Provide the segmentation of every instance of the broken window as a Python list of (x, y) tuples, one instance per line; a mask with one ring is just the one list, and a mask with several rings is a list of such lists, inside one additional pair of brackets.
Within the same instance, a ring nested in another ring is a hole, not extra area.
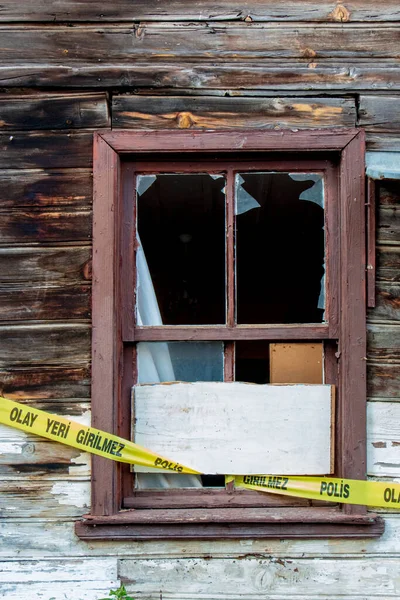
[[(221, 173), (149, 173), (136, 175), (137, 257), (136, 321), (140, 327), (224, 325), (233, 320), (233, 325), (309, 323), (324, 323), (325, 303), (325, 245), (324, 180), (323, 173), (308, 172), (242, 171), (228, 174), (221, 164)], [(315, 357), (308, 344), (282, 345), (260, 339), (256, 341), (217, 342), (169, 341), (158, 342), (144, 341), (137, 344), (137, 384), (172, 382), (230, 381), (265, 384), (277, 381), (284, 383), (323, 383), (322, 344), (316, 345), (319, 364), (310, 366)], [(135, 467), (135, 489), (206, 487), (224, 487), (224, 477), (213, 475), (198, 476), (161, 473), (148, 468)], [(314, 368), (320, 376), (310, 382), (310, 370)], [(226, 193), (228, 180), (231, 193)]]
[(237, 282), (237, 323), (318, 323), (324, 321), (324, 258), (325, 254), (324, 231), (324, 208), (323, 177), (317, 174), (259, 173), (241, 173), (236, 176), (236, 260)]

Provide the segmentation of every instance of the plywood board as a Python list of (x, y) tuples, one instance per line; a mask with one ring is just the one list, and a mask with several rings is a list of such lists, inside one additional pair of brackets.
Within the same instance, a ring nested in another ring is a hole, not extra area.
[[(258, 385), (235, 382), (231, 383), (197, 382), (135, 386), (133, 397), (134, 403), (133, 436), (135, 442), (172, 460), (206, 473), (249, 474), (267, 473), (278, 474), (327, 474), (332, 472), (333, 445), (331, 440), (334, 388), (328, 385)], [(135, 471), (148, 472), (147, 468), (135, 467)]]
[(323, 347), (322, 343), (272, 343), (270, 346), (270, 383), (294, 383), (317, 384), (323, 383)]

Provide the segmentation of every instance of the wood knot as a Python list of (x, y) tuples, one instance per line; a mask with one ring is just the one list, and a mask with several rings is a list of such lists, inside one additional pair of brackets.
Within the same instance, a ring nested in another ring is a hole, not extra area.
[(314, 58), (316, 55), (316, 51), (310, 48), (305, 48), (301, 50), (302, 57), (307, 58)]
[(92, 260), (88, 260), (84, 265), (82, 270), (83, 278), (86, 280), (91, 280), (92, 278)]
[(340, 4), (338, 4), (331, 14), (332, 20), (339, 22), (348, 22), (350, 19), (350, 12), (344, 5)]
[(189, 128), (193, 125), (194, 121), (193, 122), (192, 116), (190, 112), (181, 112), (177, 114), (176, 118), (178, 125), (179, 128)]
[(144, 37), (144, 27), (141, 25), (135, 25), (134, 28), (134, 34), (136, 38), (141, 39)]

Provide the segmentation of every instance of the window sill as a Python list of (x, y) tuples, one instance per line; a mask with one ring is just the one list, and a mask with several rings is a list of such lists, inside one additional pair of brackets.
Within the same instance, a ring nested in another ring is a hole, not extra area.
[(167, 539), (266, 538), (339, 538), (346, 537), (353, 538), (378, 537), (384, 532), (384, 520), (374, 513), (360, 514), (346, 514), (339, 508), (294, 507), (274, 509), (257, 508), (235, 509), (230, 508), (216, 509), (160, 509), (126, 510), (110, 516), (85, 516), (83, 520), (76, 523), (75, 528), (76, 533), (82, 540), (126, 540)]

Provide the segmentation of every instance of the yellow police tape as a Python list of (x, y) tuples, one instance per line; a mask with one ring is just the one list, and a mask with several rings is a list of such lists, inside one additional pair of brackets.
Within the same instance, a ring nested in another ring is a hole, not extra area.
[(31, 433), (107, 458), (121, 462), (159, 468), (177, 473), (185, 473), (198, 474), (198, 472), (154, 453), (134, 443), (91, 427), (87, 427), (75, 421), (63, 418), (29, 406), (9, 400), (0, 396), (0, 423), (11, 426), (26, 432)]
[(400, 509), (400, 484), (376, 481), (367, 481), (326, 477), (281, 476), (271, 475), (247, 475), (243, 476), (226, 476), (226, 482), (234, 481), (235, 487), (286, 495), (310, 499), (341, 503), (373, 506)]
[[(26, 405), (12, 401), (0, 396), (0, 423), (55, 441), (116, 461), (162, 469), (177, 473), (201, 474), (199, 472), (150, 451), (132, 442), (92, 427), (88, 427), (72, 420), (66, 419)], [(400, 508), (400, 484), (375, 481), (367, 481), (322, 477), (310, 477), (267, 475), (250, 475), (236, 476), (226, 475), (226, 483), (234, 482), (235, 487), (318, 500), (341, 503), (366, 505), (378, 507)]]

